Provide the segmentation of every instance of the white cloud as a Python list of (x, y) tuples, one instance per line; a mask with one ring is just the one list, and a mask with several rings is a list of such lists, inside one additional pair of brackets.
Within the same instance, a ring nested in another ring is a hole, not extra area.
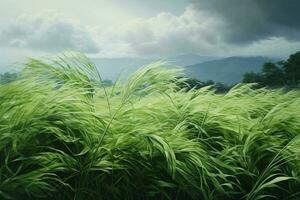
[(106, 31), (103, 32), (99, 31), (101, 44), (105, 43), (107, 47), (111, 45), (116, 46), (125, 46), (129, 53), (140, 55), (167, 55), (194, 52), (201, 52), (204, 54), (212, 53), (214, 47), (218, 46), (221, 40), (221, 35), (217, 33), (217, 32), (222, 25), (217, 19), (209, 17), (206, 13), (200, 13), (191, 6), (189, 6), (182, 15), (177, 16), (170, 13), (163, 12), (151, 18), (145, 19), (138, 19), (119, 27), (112, 27)]
[(57, 52), (66, 50), (71, 49), (76, 51), (80, 51), (88, 53), (97, 53), (99, 50), (95, 41), (91, 37), (86, 27), (84, 27), (74, 22), (69, 20), (65, 20), (63, 16), (52, 14), (44, 14), (37, 16), (30, 16), (26, 15), (18, 18), (11, 24), (5, 26), (1, 28), (0, 35), (0, 42), (5, 45), (9, 47), (15, 47), (33, 49), (49, 52)]
[(162, 12), (151, 18), (144, 18), (138, 19), (117, 27), (111, 27), (105, 31), (98, 33), (100, 43), (105, 46), (105, 50), (109, 49), (110, 55), (125, 55), (148, 56), (160, 56), (173, 55), (187, 53), (198, 53), (204, 55), (226, 56), (243, 55), (285, 56), (286, 56), (300, 49), (300, 42), (290, 41), (282, 37), (271, 37), (244, 44), (229, 43), (225, 37), (227, 33), (231, 31), (223, 20), (217, 16), (202, 10), (198, 9), (192, 5), (189, 5), (182, 14), (177, 16), (171, 13)]
[(227, 33), (231, 31), (221, 18), (197, 7), (191, 5), (186, 7), (182, 14), (177, 15), (167, 12), (162, 12), (150, 18), (137, 18), (128, 22), (127, 20), (122, 25), (113, 23), (109, 25), (105, 24), (101, 24), (87, 27), (70, 20), (64, 16), (50, 14), (35, 16), (24, 16), (17, 19), (13, 23), (0, 27), (0, 43), (4, 46), (26, 49), (38, 52), (57, 52), (65, 50), (71, 50), (84, 52), (96, 57), (156, 56), (162, 57), (172, 55), (188, 53), (198, 53), (204, 55), (222, 56), (243, 55), (285, 56), (295, 51), (300, 49), (300, 43), (289, 41), (283, 38), (275, 37), (264, 39), (245, 44), (230, 43), (225, 37)]

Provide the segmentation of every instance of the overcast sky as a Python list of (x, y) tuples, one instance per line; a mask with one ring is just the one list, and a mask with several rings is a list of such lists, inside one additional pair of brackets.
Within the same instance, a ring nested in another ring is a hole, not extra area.
[(10, 62), (26, 56), (33, 56), (59, 52), (69, 50), (84, 52), (93, 57), (142, 57), (165, 56), (192, 53), (215, 56), (254, 55), (284, 57), (300, 49), (300, 0), (294, 0), (163, 0), (83, 0), (0, 0), (0, 58), (2, 62)]

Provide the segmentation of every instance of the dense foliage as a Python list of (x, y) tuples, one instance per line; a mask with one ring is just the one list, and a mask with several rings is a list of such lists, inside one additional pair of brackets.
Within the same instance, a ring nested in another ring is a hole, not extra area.
[(281, 61), (276, 63), (268, 62), (264, 64), (262, 68), (262, 72), (260, 73), (249, 72), (244, 74), (243, 81), (245, 83), (258, 83), (264, 86), (278, 87), (289, 86), (295, 87), (300, 85), (300, 51), (296, 53), (289, 56), (289, 58), (285, 61)]
[(220, 199), (270, 199), (274, 197), (285, 199), (299, 199), (300, 177), (300, 115), (300, 94), (296, 90), (285, 93), (279, 90), (253, 89), (253, 85), (237, 85), (226, 94), (216, 94), (205, 87), (198, 90), (178, 90), (178, 83), (186, 80), (180, 77), (180, 70), (163, 69), (164, 63), (156, 63), (140, 69), (125, 82), (105, 88), (95, 67), (85, 56), (78, 54), (71, 54), (44, 61), (31, 59), (15, 81), (0, 86), (0, 199), (51, 199), (55, 200), (82, 199)]
[(0, 74), (0, 84), (6, 84), (13, 81), (17, 78), (17, 73), (6, 72), (2, 74)]
[[(214, 92), (216, 93), (225, 93), (229, 91), (234, 85), (229, 85), (222, 83), (219, 82), (215, 83), (214, 81), (210, 80), (204, 82), (190, 77), (185, 77), (184, 81), (177, 81), (177, 85), (179, 88), (180, 89), (190, 90), (194, 89), (198, 89), (209, 86), (210, 90), (216, 91)], [(179, 79), (184, 77), (178, 77)]]

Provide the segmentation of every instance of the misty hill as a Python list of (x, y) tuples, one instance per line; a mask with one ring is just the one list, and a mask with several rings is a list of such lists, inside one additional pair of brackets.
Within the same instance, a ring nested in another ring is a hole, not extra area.
[(263, 57), (258, 56), (256, 57), (231, 57), (209, 61), (193, 65), (187, 66), (186, 69), (186, 74), (192, 77), (203, 81), (212, 80), (215, 82), (220, 82), (230, 84), (236, 83), (242, 81), (243, 75), (247, 72), (258, 72), (262, 70), (262, 66), (265, 62), (274, 61), (274, 59)]
[(207, 56), (203, 56), (195, 54), (185, 54), (181, 55), (169, 57), (151, 58), (148, 59), (138, 58), (100, 58), (92, 59), (98, 68), (104, 80), (105, 79), (115, 80), (120, 74), (121, 72), (121, 77), (127, 77), (141, 67), (148, 64), (161, 60), (169, 62), (171, 64), (181, 66), (186, 66), (204, 62), (206, 61), (215, 59), (215, 57)]
[[(229, 84), (235, 83), (241, 81), (244, 73), (252, 71), (255, 72), (259, 72), (263, 64), (268, 61), (274, 61), (274, 59), (263, 57), (233, 57), (218, 59), (215, 57), (207, 56), (203, 56), (195, 54), (183, 54), (178, 56), (155, 58), (127, 58), (129, 57), (121, 58), (97, 58), (91, 59), (96, 65), (100, 72), (103, 79), (116, 80), (120, 74), (122, 79), (126, 78), (138, 69), (145, 65), (161, 60), (167, 61), (171, 64), (182, 66), (186, 68), (187, 75), (198, 79), (202, 81), (211, 80), (217, 82), (221, 82)], [(1, 70), (0, 73), (7, 71), (11, 71), (13, 64), (9, 65), (3, 64), (5, 70)]]
[(127, 77), (138, 69), (144, 65), (148, 64), (153, 62), (154, 60), (150, 59), (132, 58), (99, 58), (95, 59), (91, 59), (96, 65), (103, 79), (116, 80), (121, 74), (121, 77)]
[(166, 60), (172, 64), (174, 64), (180, 66), (187, 66), (196, 64), (200, 63), (217, 59), (217, 57), (207, 56), (203, 56), (195, 54), (183, 54), (181, 55), (170, 57), (165, 58), (165, 60)]

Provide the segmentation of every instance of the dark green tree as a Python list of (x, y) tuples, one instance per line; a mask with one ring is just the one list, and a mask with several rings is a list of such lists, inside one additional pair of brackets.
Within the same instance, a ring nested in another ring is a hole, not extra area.
[(289, 85), (296, 85), (300, 84), (300, 51), (294, 54), (290, 55), (287, 61), (283, 63), (283, 68), (286, 80)]
[(249, 73), (245, 73), (243, 77), (243, 83), (262, 83), (263, 81), (262, 75), (259, 73), (251, 72), (247, 72)]
[(196, 89), (198, 89), (205, 86), (205, 83), (201, 81), (194, 78), (189, 78), (187, 79), (182, 83), (180, 85), (181, 88), (185, 88), (189, 90), (193, 88)]
[(0, 84), (6, 84), (13, 81), (17, 78), (17, 73), (15, 73), (5, 72), (4, 74), (0, 74)]
[(216, 83), (212, 80), (206, 80), (208, 81), (204, 82), (204, 86), (214, 85)]
[(277, 64), (270, 62), (268, 62), (263, 65), (262, 74), (262, 81), (264, 85), (269, 86), (280, 86), (284, 85), (284, 73), (281, 67), (280, 68)]
[(214, 88), (216, 93), (227, 93), (233, 86), (228, 85), (223, 83), (218, 82), (214, 84)]

